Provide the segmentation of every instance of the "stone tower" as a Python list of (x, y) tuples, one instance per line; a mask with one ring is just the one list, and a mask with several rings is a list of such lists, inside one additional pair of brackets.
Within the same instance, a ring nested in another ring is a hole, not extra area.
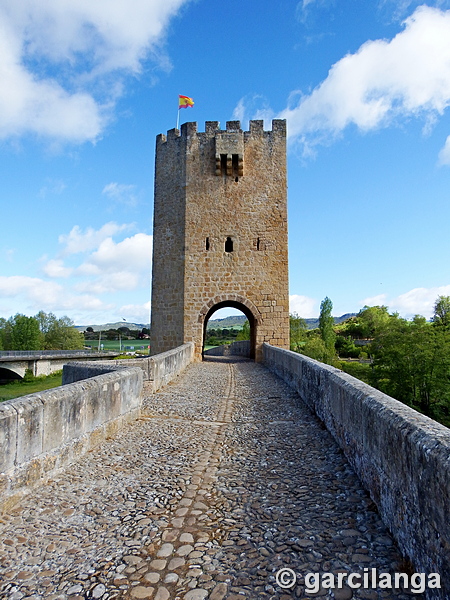
[(244, 312), (250, 321), (252, 356), (261, 361), (263, 341), (267, 341), (276, 346), (289, 348), (288, 265), (286, 156), (286, 124), (284, 120), (272, 120), (272, 131), (264, 131), (263, 121), (250, 121), (250, 131), (242, 131), (239, 120), (227, 122), (225, 130), (220, 130), (218, 122), (206, 122), (205, 132), (197, 132), (197, 123), (185, 123), (182, 127), (157, 136), (155, 179), (151, 335), (151, 352), (156, 354), (190, 341), (195, 343), (196, 358), (201, 358), (205, 327), (208, 319), (217, 309), (227, 306), (236, 307)]

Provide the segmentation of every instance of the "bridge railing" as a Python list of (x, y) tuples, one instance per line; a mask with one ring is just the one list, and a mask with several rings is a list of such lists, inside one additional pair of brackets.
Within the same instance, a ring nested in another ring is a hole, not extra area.
[(426, 598), (448, 600), (450, 596), (448, 576), (450, 569), (450, 429), (419, 413), (411, 408), (341, 371), (297, 353), (264, 344), (264, 364), (297, 391), (304, 402), (323, 422), (343, 451), (377, 506), (383, 520), (393, 534), (402, 550), (420, 572), (441, 574), (442, 589), (428, 589)]
[(37, 351), (0, 351), (0, 357), (21, 357), (30, 356), (34, 357), (45, 356), (59, 356), (80, 355), (80, 356), (93, 354), (94, 351), (88, 350), (39, 350)]

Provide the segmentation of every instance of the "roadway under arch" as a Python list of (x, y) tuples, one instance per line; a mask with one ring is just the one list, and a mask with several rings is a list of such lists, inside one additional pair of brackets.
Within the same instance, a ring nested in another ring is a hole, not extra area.
[(209, 320), (216, 311), (223, 308), (234, 308), (242, 312), (248, 319), (250, 327), (250, 358), (255, 359), (256, 334), (257, 324), (257, 319), (249, 307), (237, 301), (229, 300), (225, 300), (220, 302), (219, 302), (210, 308), (206, 314), (203, 323), (203, 331), (202, 354), (203, 357), (207, 325)]

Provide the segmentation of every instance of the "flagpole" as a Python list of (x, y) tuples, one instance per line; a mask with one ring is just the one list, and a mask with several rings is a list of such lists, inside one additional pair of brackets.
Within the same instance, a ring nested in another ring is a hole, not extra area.
[(180, 111), (179, 104), (179, 100), (178, 102), (177, 118), (176, 130), (177, 129), (178, 131), (179, 127), (179, 109)]

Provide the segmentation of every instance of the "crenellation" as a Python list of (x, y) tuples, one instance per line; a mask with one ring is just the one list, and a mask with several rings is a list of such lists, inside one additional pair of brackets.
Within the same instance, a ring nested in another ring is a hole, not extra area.
[[(155, 175), (154, 253), (152, 292), (152, 352), (157, 353), (169, 349), (167, 343), (178, 345), (189, 339), (195, 341), (197, 358), (201, 354), (203, 329), (200, 325), (220, 306), (235, 306), (242, 309), (251, 322), (252, 350), (257, 360), (261, 357), (262, 340), (266, 339), (288, 348), (288, 338), (283, 334), (289, 324), (288, 293), (286, 147), (284, 123), (273, 122), (272, 131), (264, 132), (263, 121), (250, 121), (250, 132), (242, 132), (240, 121), (227, 121), (226, 130), (221, 130), (218, 121), (206, 121), (204, 133), (198, 132), (196, 123), (187, 123), (167, 137), (170, 144), (160, 144), (162, 136), (158, 136)], [(164, 316), (169, 312), (174, 313), (168, 332), (169, 322)]]
[(241, 124), (239, 120), (234, 120), (236, 121), (227, 121), (226, 124), (226, 130), (230, 132), (234, 131), (238, 131), (241, 132)]
[(167, 141), (169, 142), (175, 139), (178, 139), (181, 135), (180, 130), (175, 128), (172, 129), (167, 131)]

